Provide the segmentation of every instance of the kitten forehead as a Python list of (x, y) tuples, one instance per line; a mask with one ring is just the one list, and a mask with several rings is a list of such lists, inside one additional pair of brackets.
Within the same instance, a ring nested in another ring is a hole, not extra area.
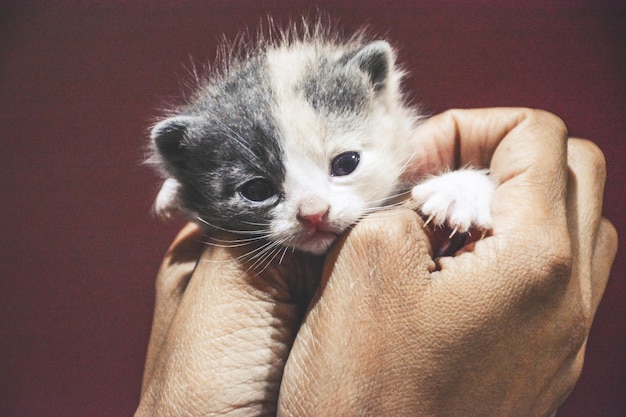
[(313, 49), (308, 47), (300, 48), (281, 48), (268, 51), (266, 60), (269, 79), (275, 99), (272, 107), (274, 119), (278, 129), (281, 133), (282, 144), (287, 159), (304, 159), (303, 155), (307, 155), (309, 159), (319, 159), (323, 157), (325, 136), (322, 121), (319, 116), (299, 92), (298, 86), (307, 72)]
[[(368, 87), (359, 79), (358, 74), (348, 74), (338, 62), (346, 52), (345, 48), (321, 44), (296, 44), (268, 50), (266, 57), (266, 65), (270, 82), (274, 96), (274, 115), (278, 125), (286, 141), (297, 140), (297, 150), (306, 150), (307, 154), (323, 151), (327, 154), (329, 132), (336, 134), (342, 131), (353, 131), (366, 114)], [(298, 140), (308, 138), (304, 144)]]
[(263, 59), (255, 58), (228, 73), (222, 80), (205, 86), (194, 106), (192, 111), (199, 114), (204, 121), (208, 133), (220, 136), (222, 143), (206, 143), (206, 147), (222, 147), (224, 151), (217, 160), (223, 163), (234, 162), (231, 156), (239, 156), (241, 161), (247, 161), (248, 165), (258, 170), (269, 170), (269, 176), (278, 181), (283, 177), (281, 159), (282, 150), (271, 104), (276, 101)]
[(279, 93), (279, 102), (287, 96), (298, 96), (303, 98), (316, 110), (326, 113), (326, 116), (352, 114), (365, 110), (371, 98), (372, 90), (368, 87), (363, 73), (345, 65), (346, 57), (354, 54), (354, 49), (361, 46), (356, 44), (349, 46), (330, 45), (321, 43), (299, 43), (293, 45), (272, 49), (267, 52), (267, 60), (270, 77), (275, 90)]

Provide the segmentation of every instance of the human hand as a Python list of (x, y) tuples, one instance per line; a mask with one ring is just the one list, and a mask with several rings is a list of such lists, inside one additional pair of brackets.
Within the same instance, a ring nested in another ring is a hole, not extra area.
[(590, 142), (574, 139), (568, 141), (566, 128), (558, 118), (543, 112), (520, 109), (493, 109), (466, 111), (453, 111), (434, 117), (419, 129), (414, 142), (426, 157), (413, 167), (413, 175), (467, 165), (487, 166), (500, 182), (493, 201), (494, 234), (457, 256), (441, 258), (436, 267), (419, 217), (410, 211), (399, 212), (393, 217), (386, 213), (363, 220), (330, 256), (319, 294), (299, 332), (285, 368), (278, 414), (298, 416), (336, 415), (505, 416), (547, 416), (553, 414), (572, 389), (580, 374), (589, 330), (606, 284), (618, 241), (613, 226), (601, 216), (605, 170), (603, 154)]
[[(494, 235), (476, 244), (472, 252), (440, 260), (441, 271), (433, 271), (430, 247), (419, 220), (412, 212), (387, 213), (361, 222), (329, 256), (324, 275), (324, 285), (290, 348), (315, 281), (317, 261), (292, 255), (280, 268), (270, 267), (262, 279), (252, 279), (237, 260), (241, 253), (235, 248), (213, 248), (206, 250), (190, 281), (200, 249), (194, 229), (184, 229), (165, 261), (157, 282), (157, 305), (138, 415), (158, 415), (211, 413), (220, 415), (275, 414), (280, 387), (279, 415), (414, 415), (545, 415), (557, 407), (577, 379), (588, 329), (604, 287), (616, 245), (615, 232), (607, 221), (600, 220), (603, 171), (601, 154), (585, 155), (586, 142), (570, 142), (571, 179), (567, 179), (564, 132), (552, 116), (528, 111), (490, 110), (441, 114), (420, 130), (427, 139), (415, 143), (425, 149), (425, 167), (451, 167), (456, 149), (461, 161), (487, 164), (494, 152), (491, 169), (503, 182), (494, 201)], [(450, 142), (460, 137), (461, 150)], [(187, 261), (175, 260), (182, 254), (189, 254)]]
[(311, 296), (319, 281), (321, 259), (287, 252), (279, 265), (275, 262), (257, 275), (249, 270), (249, 264), (243, 260), (252, 247), (233, 243), (238, 237), (225, 234), (212, 237), (211, 241), (224, 243), (204, 246), (202, 232), (195, 224), (188, 224), (179, 234), (166, 254), (157, 277), (155, 311), (144, 373), (140, 404), (135, 416), (212, 415), (228, 416), (253, 415), (276, 415), (276, 406), (284, 363)]

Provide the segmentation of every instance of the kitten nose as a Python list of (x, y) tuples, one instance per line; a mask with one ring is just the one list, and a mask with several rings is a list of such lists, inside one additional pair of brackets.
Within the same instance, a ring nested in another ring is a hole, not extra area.
[(298, 220), (307, 225), (317, 229), (321, 225), (323, 224), (328, 213), (330, 207), (328, 203), (319, 201), (315, 202), (307, 202), (300, 204), (298, 208), (298, 212), (297, 216)]

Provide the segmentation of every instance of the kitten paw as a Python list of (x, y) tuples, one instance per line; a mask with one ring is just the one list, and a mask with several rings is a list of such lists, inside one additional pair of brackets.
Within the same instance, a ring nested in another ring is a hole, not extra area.
[(430, 178), (419, 184), (412, 189), (412, 199), (417, 205), (421, 212), (427, 219), (425, 225), (431, 224), (435, 226), (448, 226), (452, 231), (451, 237), (457, 233), (466, 233), (472, 230), (479, 230), (483, 235), (492, 229), (492, 222), (490, 206), (496, 184), (486, 170), (463, 169), (446, 173)]
[(168, 220), (172, 218), (175, 213), (180, 211), (180, 204), (177, 195), (180, 185), (178, 181), (172, 178), (168, 178), (164, 182), (154, 204), (154, 210), (158, 217), (164, 220)]

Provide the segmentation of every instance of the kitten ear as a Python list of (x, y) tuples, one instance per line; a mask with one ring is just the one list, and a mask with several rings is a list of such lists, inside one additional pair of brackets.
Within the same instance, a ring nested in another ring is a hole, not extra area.
[(155, 125), (151, 132), (151, 139), (155, 149), (163, 161), (174, 166), (178, 166), (184, 158), (185, 148), (185, 140), (188, 136), (188, 133), (197, 122), (197, 118), (189, 116), (175, 116), (166, 119)]
[(348, 59), (348, 64), (356, 66), (367, 75), (375, 91), (380, 91), (385, 87), (394, 63), (394, 54), (391, 46), (387, 41), (378, 40), (370, 43), (364, 46)]

